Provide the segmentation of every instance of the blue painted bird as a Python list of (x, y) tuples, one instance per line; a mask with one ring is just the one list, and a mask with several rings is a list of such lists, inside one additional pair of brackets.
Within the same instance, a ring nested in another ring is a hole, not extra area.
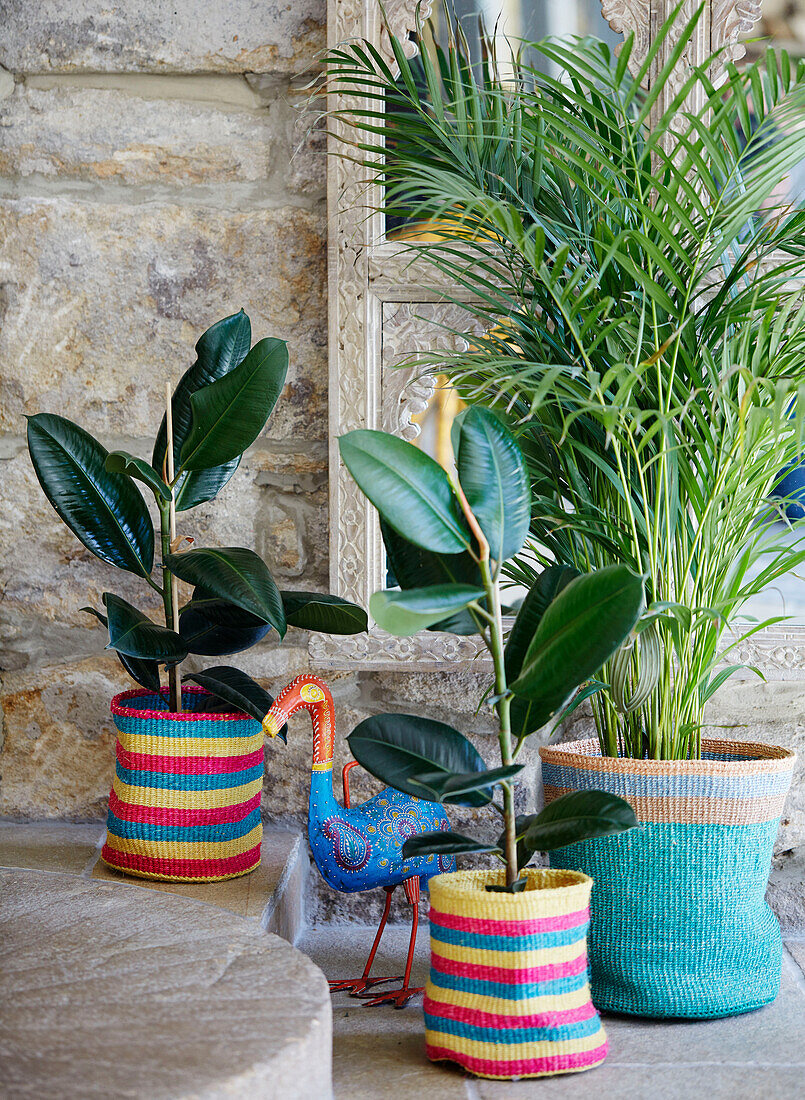
[[(384, 911), (361, 978), (329, 981), (331, 991), (343, 990), (367, 1000), (368, 1006), (389, 1003), (400, 1009), (419, 990), (409, 986), (418, 922), (418, 905), (422, 878), (428, 879), (434, 874), (455, 870), (455, 858), (431, 855), (402, 860), (402, 847), (407, 838), (431, 831), (450, 829), (441, 806), (388, 788), (358, 806), (351, 806), (349, 792), (349, 773), (358, 761), (347, 762), (343, 770), (344, 806), (337, 802), (333, 788), (334, 706), (332, 696), (325, 683), (313, 674), (302, 674), (280, 692), (262, 723), (267, 733), (275, 737), (294, 713), (303, 708), (310, 712), (313, 728), (313, 751), (307, 832), (315, 863), (327, 884), (338, 891), (351, 893), (382, 887), (386, 893)], [(402, 884), (412, 908), (412, 928), (404, 977), (370, 978), (371, 968), (388, 918), (392, 895), (397, 886)], [(374, 985), (401, 980), (401, 988), (366, 994)]]

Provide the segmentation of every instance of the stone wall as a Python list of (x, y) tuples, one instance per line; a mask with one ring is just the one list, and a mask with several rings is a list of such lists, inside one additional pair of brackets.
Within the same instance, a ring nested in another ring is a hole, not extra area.
[[(114, 732), (108, 713), (109, 697), (130, 684), (114, 657), (103, 651), (103, 631), (78, 610), (110, 589), (159, 614), (146, 585), (94, 559), (59, 521), (38, 487), (25, 449), (25, 414), (56, 411), (83, 425), (110, 448), (123, 447), (148, 458), (161, 414), (165, 381), (175, 382), (193, 359), (193, 344), (208, 325), (243, 306), (251, 317), (255, 339), (270, 334), (289, 341), (289, 382), (268, 427), (217, 501), (179, 517), (179, 529), (204, 544), (251, 546), (265, 557), (281, 585), (324, 590), (328, 587), (325, 159), (322, 138), (305, 116), (306, 87), (325, 39), (325, 0), (236, 0), (222, 7), (193, 0), (150, 0), (136, 5), (102, 4), (96, 0), (1, 0), (0, 19), (0, 445), (2, 601), (0, 607), (3, 731), (0, 758), (0, 816), (81, 820), (102, 817), (112, 776)], [(341, 735), (367, 714), (380, 709), (417, 711), (461, 723), (482, 737), (489, 724), (471, 714), (478, 687), (440, 678), (364, 676), (356, 673), (333, 676)], [(287, 748), (270, 745), (264, 806), (267, 819), (305, 821), (311, 735), (300, 721)], [(292, 630), (281, 648), (272, 643), (245, 654), (238, 663), (277, 689), (308, 666), (306, 635)], [(356, 778), (357, 792), (370, 790), (370, 780)], [(324, 908), (335, 915), (340, 909), (331, 896)]]
[[(106, 444), (149, 456), (166, 381), (175, 382), (193, 359), (193, 344), (210, 323), (242, 307), (251, 315), (255, 339), (270, 334), (288, 340), (291, 365), (286, 390), (267, 428), (218, 500), (180, 518), (180, 530), (202, 543), (254, 546), (288, 587), (327, 589), (327, 466), (325, 169), (322, 138), (301, 109), (325, 32), (325, 0), (233, 0), (223, 7), (194, 0), (149, 0), (133, 5), (86, 0), (0, 0), (0, 446), (2, 599), (0, 609), (3, 729), (0, 757), (0, 816), (82, 820), (102, 817), (112, 774), (114, 731), (107, 712), (110, 695), (129, 684), (114, 658), (103, 651), (103, 632), (77, 610), (111, 588), (150, 610), (149, 589), (92, 557), (59, 522), (37, 486), (24, 444), (25, 414), (52, 410), (83, 424)], [(486, 679), (477, 669), (442, 674), (362, 674), (357, 670), (332, 676), (340, 729), (336, 766), (345, 758), (343, 737), (362, 716), (384, 709), (427, 714), (459, 726), (492, 754), (489, 718), (473, 713)], [(729, 691), (715, 720), (751, 724), (753, 734), (791, 744), (803, 741), (803, 691), (797, 685), (744, 685)], [(309, 769), (310, 735), (300, 721), (287, 746), (269, 746), (264, 806), (266, 818), (304, 823)], [(239, 663), (277, 689), (308, 666), (306, 637), (292, 630), (285, 643), (251, 650)], [(797, 789), (780, 842), (790, 852), (805, 836), (805, 787)], [(372, 901), (347, 901), (321, 889), (318, 909), (322, 916), (372, 912)], [(521, 804), (533, 807), (537, 790), (533, 748)], [(355, 793), (368, 794), (372, 782), (359, 775)]]

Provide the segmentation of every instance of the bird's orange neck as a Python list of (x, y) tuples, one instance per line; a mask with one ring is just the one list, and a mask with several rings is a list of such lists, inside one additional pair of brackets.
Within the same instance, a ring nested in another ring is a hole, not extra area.
[(301, 709), (306, 709), (310, 712), (313, 728), (313, 771), (331, 771), (333, 764), (334, 740), (334, 706), (332, 696), (328, 687), (321, 679), (312, 674), (301, 674), (279, 693), (269, 712), (276, 722), (277, 728), (281, 728), (294, 713)]

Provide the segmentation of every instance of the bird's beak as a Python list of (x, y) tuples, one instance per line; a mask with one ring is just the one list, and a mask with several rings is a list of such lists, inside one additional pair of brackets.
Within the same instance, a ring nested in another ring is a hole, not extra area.
[(262, 726), (264, 733), (273, 738), (277, 737), (281, 729), (281, 725), (277, 718), (271, 710), (262, 721)]

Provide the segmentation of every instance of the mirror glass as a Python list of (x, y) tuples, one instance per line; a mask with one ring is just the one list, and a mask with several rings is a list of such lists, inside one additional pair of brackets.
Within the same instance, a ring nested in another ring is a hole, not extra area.
[[(767, 46), (787, 50), (793, 62), (805, 58), (805, 0), (763, 0), (760, 21), (741, 37), (747, 54), (735, 63), (739, 69), (762, 56)], [(781, 578), (747, 603), (744, 612), (762, 620), (769, 616), (793, 616), (797, 623), (805, 623), (805, 578), (793, 572)], [(781, 543), (793, 543), (802, 538), (805, 524), (805, 461), (802, 465), (791, 467), (781, 491), (794, 497), (787, 509), (786, 522), (780, 522), (777, 532)], [(784, 187), (788, 200), (799, 205), (805, 204), (805, 159), (787, 177)]]

